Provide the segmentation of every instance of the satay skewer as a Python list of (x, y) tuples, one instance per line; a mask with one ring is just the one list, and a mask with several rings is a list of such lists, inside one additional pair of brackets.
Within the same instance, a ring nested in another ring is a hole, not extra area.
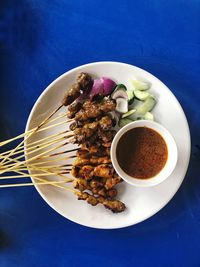
[[(26, 183), (10, 184), (0, 185), (0, 188), (4, 188), (17, 187), (35, 186), (36, 185), (54, 185), (66, 183), (65, 179), (64, 181), (50, 181), (42, 182)], [(70, 188), (64, 187), (60, 187), (59, 185), (59, 187), (73, 192), (76, 191)]]
[[(23, 164), (25, 164), (34, 160), (39, 159), (46, 154), (47, 154), (68, 144), (69, 144), (69, 142), (65, 142), (63, 143), (45, 151), (26, 160), (18, 162), (19, 163), (10, 164), (9, 168), (7, 165), (7, 169), (3, 170), (1, 168), (0, 174), (4, 173), (5, 172), (12, 171), (14, 168)], [(70, 157), (66, 157), (66, 160), (71, 158), (74, 156), (68, 156)]]
[[(27, 152), (25, 148), (24, 154), (14, 158), (16, 159), (14, 160), (18, 160), (25, 157), (25, 156), (29, 156), (33, 153), (38, 152), (38, 151), (51, 146), (62, 141), (66, 140), (72, 136), (72, 133), (71, 135), (69, 131), (69, 135), (63, 136), (53, 140), (52, 142), (52, 140), (45, 143), (41, 146), (36, 145), (35, 147), (37, 148), (33, 149), (33, 146), (31, 150), (31, 151), (27, 153)], [(6, 167), (10, 166), (10, 162), (12, 162), (14, 161), (13, 158), (8, 157), (8, 156), (4, 156), (1, 158), (5, 158), (7, 157), (7, 162), (6, 161), (3, 165), (1, 162), (1, 167), (0, 169), (3, 169), (1, 168), (8, 166)], [(69, 143), (67, 142), (66, 141), (64, 145), (63, 143), (63, 146)], [(57, 148), (56, 146), (55, 151)], [(31, 149), (26, 149), (28, 150), (30, 150)]]
[[(23, 154), (17, 157), (15, 157), (15, 159), (19, 159), (24, 157), (26, 155), (24, 154), (29, 155), (47, 147), (54, 144), (66, 139), (72, 136), (69, 131), (69, 136), (67, 135), (63, 136), (59, 134), (58, 136), (59, 136), (58, 138), (48, 141), (44, 142), (40, 144), (35, 144), (35, 145), (23, 148), (20, 150), (19, 150), (12, 154), (12, 156), (15, 156), (19, 154), (23, 153)], [(12, 162), (13, 160), (13, 158), (7, 157), (6, 161)], [(2, 158), (4, 158), (7, 156), (5, 155), (0, 154), (1, 159)]]
[[(36, 127), (36, 130), (30, 133), (31, 134), (27, 136), (27, 138), (20, 142), (9, 154), (4, 157), (4, 158), (0, 163), (1, 164), (3, 164), (6, 160), (6, 159), (11, 157), (15, 152), (15, 151), (19, 149), (19, 147), (23, 146), (24, 144), (27, 140), (29, 138), (35, 133), (36, 133), (37, 129)], [(54, 127), (65, 123), (67, 122), (62, 122), (55, 125), (52, 126)], [(53, 127), (51, 126), (47, 127), (45, 128), (47, 129)]]
[[(68, 130), (67, 130), (65, 131), (64, 131), (54, 134), (38, 140), (33, 142), (29, 142), (29, 143), (25, 145), (25, 147), (26, 149), (32, 147), (37, 144), (38, 145), (49, 139), (51, 139), (60, 135), (64, 134), (68, 132)], [(20, 153), (24, 151), (24, 146), (22, 147), (21, 147), (17, 150), (16, 151), (13, 155), (19, 154)], [(6, 151), (0, 154), (0, 158), (2, 156), (4, 156), (11, 152), (13, 149)]]
[[(26, 136), (27, 135), (31, 134), (32, 132), (36, 130), (37, 127), (34, 128), (23, 133), (14, 137), (1, 142), (0, 143), (0, 147), (5, 145), (9, 143), (18, 139), (20, 139)], [(55, 122), (54, 121), (62, 118), (67, 116), (67, 113), (65, 113), (49, 121), (49, 123)], [(37, 131), (38, 132), (45, 131), (43, 130), (49, 129), (49, 125), (48, 127), (43, 128)], [(69, 119), (65, 120), (65, 123), (67, 123), (73, 120), (74, 119)], [(53, 127), (59, 125), (57, 124), (54, 124), (50, 125), (50, 127)]]

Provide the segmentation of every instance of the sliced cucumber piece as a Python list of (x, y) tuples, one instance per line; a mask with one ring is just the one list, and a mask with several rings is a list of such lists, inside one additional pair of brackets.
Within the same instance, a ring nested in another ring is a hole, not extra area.
[(145, 114), (153, 109), (156, 103), (156, 101), (154, 97), (153, 96), (149, 96), (144, 102), (144, 103), (137, 108), (136, 113), (138, 114), (145, 115)]
[(135, 90), (134, 93), (136, 98), (143, 101), (143, 100), (147, 99), (150, 95), (149, 93), (145, 91)]
[(131, 109), (133, 110), (130, 110), (124, 114), (123, 113), (122, 118), (124, 118), (128, 117), (136, 112), (136, 109)]
[(129, 105), (130, 104), (132, 104), (134, 99), (134, 92), (130, 90), (127, 90), (126, 92), (128, 96)]
[(128, 97), (127, 92), (122, 89), (117, 89), (119, 90), (115, 90), (112, 94), (112, 96), (111, 94), (112, 99), (123, 98), (127, 100), (128, 100)]
[(147, 112), (144, 116), (145, 121), (146, 120), (149, 120), (154, 121), (154, 116), (151, 112)]
[(116, 99), (116, 111), (120, 113), (124, 113), (128, 112), (128, 100), (124, 98), (120, 97), (119, 97), (117, 98)]
[(150, 88), (150, 84), (148, 83), (137, 80), (131, 79), (131, 83), (134, 87), (136, 91), (137, 90), (144, 91), (149, 89)]
[(133, 120), (126, 118), (122, 118), (124, 119), (120, 119), (118, 123), (119, 127), (122, 127), (134, 121), (131, 121)]

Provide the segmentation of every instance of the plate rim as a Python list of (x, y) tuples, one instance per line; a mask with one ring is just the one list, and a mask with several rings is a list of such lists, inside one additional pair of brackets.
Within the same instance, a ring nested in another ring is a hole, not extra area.
[[(184, 170), (182, 180), (181, 178), (179, 182), (176, 190), (169, 195), (168, 201), (163, 204), (160, 208), (160, 209), (153, 212), (150, 216), (148, 215), (142, 219), (140, 219), (133, 223), (125, 224), (121, 226), (107, 227), (102, 227), (96, 226), (92, 224), (88, 225), (72, 219), (65, 216), (65, 214), (61, 211), (56, 209), (54, 206), (45, 196), (40, 190), (40, 188), (36, 185), (34, 185), (34, 186), (39, 194), (52, 209), (65, 218), (80, 225), (91, 228), (98, 229), (102, 229), (106, 230), (113, 229), (118, 229), (127, 227), (135, 225), (146, 220), (150, 218), (160, 211), (161, 210), (170, 202), (177, 192), (182, 184), (187, 172), (190, 160), (191, 152), (191, 136), (188, 122), (184, 111), (180, 103), (176, 97), (168, 87), (158, 78), (146, 70), (142, 68), (138, 67), (134, 65), (122, 62), (114, 61), (100, 61), (96, 62), (93, 62), (81, 65), (71, 69), (65, 72), (52, 81), (43, 91), (39, 96), (34, 104), (28, 117), (25, 129), (25, 132), (29, 130), (30, 124), (33, 117), (33, 115), (38, 105), (38, 104), (52, 86), (53, 86), (60, 80), (67, 75), (82, 68), (93, 65), (112, 64), (124, 65), (126, 66), (133, 67), (136, 69), (141, 70), (151, 76), (164, 86), (165, 88), (171, 95), (174, 99), (184, 119), (185, 123), (187, 127), (187, 133), (184, 134), (187, 135), (188, 145), (188, 150), (185, 167)], [(30, 177), (33, 182), (34, 182), (34, 178)]]

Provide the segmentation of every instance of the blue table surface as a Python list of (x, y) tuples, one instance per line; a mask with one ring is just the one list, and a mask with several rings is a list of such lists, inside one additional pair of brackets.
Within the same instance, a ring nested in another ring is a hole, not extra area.
[(188, 119), (192, 138), (192, 149), (190, 166), (182, 186), (168, 205), (153, 217), (137, 225), (123, 229), (111, 230), (99, 230), (87, 228), (74, 223), (62, 217), (50, 208), (33, 188), (6, 189), (0, 191), (0, 267), (31, 266), (45, 267), (84, 266), (184, 266), (200, 266), (200, 180), (199, 173), (200, 151), (200, 111), (199, 107), (200, 89), (200, 1), (196, 0), (141, 0), (107, 1), (61, 0), (0, 0), (0, 139), (10, 138), (23, 131), (30, 111), (35, 101), (47, 85), (60, 75), (70, 69), (86, 63), (100, 61), (119, 61), (129, 63), (145, 69), (161, 79), (172, 91), (181, 103)]

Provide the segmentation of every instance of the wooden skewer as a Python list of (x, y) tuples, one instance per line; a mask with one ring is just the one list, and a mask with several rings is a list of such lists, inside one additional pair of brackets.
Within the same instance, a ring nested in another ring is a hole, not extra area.
[[(43, 182), (47, 182), (47, 180), (43, 178), (39, 177), (34, 177), (35, 180), (38, 180)], [(56, 184), (50, 184), (55, 187), (62, 188), (60, 185)], [(65, 179), (66, 183), (71, 182), (75, 179), (70, 179), (72, 180), (68, 179), (67, 180)], [(23, 175), (26, 174), (22, 172), (18, 170), (19, 171), (15, 171), (15, 172)], [(48, 172), (44, 170), (43, 170), (43, 172)], [(67, 177), (63, 177), (65, 178)]]
[[(31, 134), (27, 136), (27, 138), (20, 142), (9, 154), (5, 157), (4, 158), (0, 163), (2, 164), (8, 159), (6, 158), (10, 158), (16, 150), (24, 144), (24, 142), (26, 142), (28, 138), (30, 138), (35, 132), (36, 134), (36, 131), (37, 129), (31, 133), (29, 133)], [(45, 128), (48, 129), (52, 127), (52, 126), (54, 127), (65, 123), (67, 122), (60, 122), (62, 123), (58, 123), (47, 127)]]
[[(26, 152), (30, 150), (31, 149), (25, 150), (25, 154), (27, 156), (40, 150), (48, 147), (52, 145), (67, 139), (68, 138), (72, 136), (70, 135), (71, 136), (66, 136), (60, 137), (52, 141), (49, 141), (43, 144), (40, 147), (36, 146), (34, 147), (38, 147), (36, 149), (32, 150), (30, 151), (32, 152), (26, 153)], [(15, 159), (19, 159), (25, 156), (23, 155), (18, 157)]]
[(50, 154), (50, 158), (51, 157), (64, 154), (76, 151), (80, 148), (74, 148), (76, 149), (72, 149), (61, 152), (57, 152), (57, 153)]
[[(66, 183), (66, 181), (51, 181), (53, 182), (47, 181), (49, 182), (40, 182), (28, 183), (12, 184), (0, 185), (0, 188), (4, 188), (17, 187), (29, 186), (42, 185), (50, 185), (57, 184)], [(74, 193), (75, 192), (77, 191), (73, 189), (68, 187), (60, 187), (62, 188), (70, 191)]]
[[(25, 164), (32, 161), (37, 159), (41, 159), (43, 155), (44, 155), (50, 152), (55, 151), (55, 150), (64, 146), (68, 144), (68, 142), (66, 142), (64, 143), (59, 145), (48, 150), (43, 152), (38, 155), (32, 157), (24, 161), (21, 161), (18, 163), (11, 164), (11, 166), (4, 170), (2, 170), (1, 169), (0, 174), (10, 171), (16, 167), (21, 166), (19, 165)], [(74, 156), (69, 156), (71, 157), (66, 157), (66, 160), (71, 158)]]
[[(36, 130), (37, 127), (36, 127), (32, 129), (13, 138), (0, 142), (0, 147), (5, 145), (15, 140), (22, 138)], [(66, 116), (68, 114), (66, 113), (63, 114), (51, 120), (49, 120), (49, 123), (55, 122), (54, 121)], [(66, 123), (71, 121), (74, 119), (69, 119), (64, 121), (66, 122)], [(44, 129), (40, 129), (40, 131), (45, 130), (45, 127)]]
[[(26, 167), (28, 171), (29, 166), (33, 166), (39, 168), (38, 166), (43, 165), (44, 165), (40, 167), (44, 167), (46, 166), (44, 164), (50, 164), (52, 163), (66, 161), (68, 158), (67, 159), (65, 155), (65, 157), (55, 158), (51, 159), (53, 158), (49, 157), (50, 160), (42, 161), (39, 162), (26, 164), (26, 162), (25, 160), (23, 164), (20, 164), (21, 167)], [(14, 164), (10, 164), (9, 167), (8, 165), (6, 170), (6, 168), (2, 169), (3, 172), (1, 173), (5, 173), (7, 169), (11, 167), (13, 167), (13, 171), (18, 168), (18, 165)], [(63, 164), (67, 167), (73, 166), (72, 165), (72, 164)], [(72, 156), (69, 158), (74, 158), (77, 156)], [(17, 163), (19, 162), (18, 160)], [(55, 164), (54, 166), (56, 166)]]
[[(24, 158), (25, 155), (26, 155), (26, 156), (31, 155), (31, 154), (36, 152), (40, 150), (48, 147), (52, 145), (60, 142), (67, 139), (68, 138), (69, 138), (73, 135), (68, 135), (70, 136), (66, 136), (60, 137), (52, 141), (52, 140), (45, 143), (45, 145), (43, 144), (44, 145), (37, 147), (39, 146), (36, 146), (37, 148), (28, 153), (27, 154), (25, 150), (25, 154), (24, 156), (24, 154), (19, 156), (14, 159), (16, 160), (20, 160), (18, 159)], [(7, 156), (7, 159), (5, 160), (9, 160), (5, 163), (1, 165), (3, 166), (4, 165), (6, 167), (10, 166), (9, 163), (15, 160), (12, 159), (14, 158), (11, 158)], [(29, 148), (28, 150), (30, 150)]]
[(58, 171), (62, 171), (64, 170), (69, 171), (72, 169), (70, 168), (65, 168), (68, 166), (62, 165), (57, 165), (59, 166), (53, 165), (54, 166), (48, 165), (50, 166), (46, 165), (48, 166), (41, 167), (27, 166), (27, 168), (22, 167), (17, 169), (12, 170), (15, 171), (33, 171), (31, 170), (40, 171), (53, 171), (51, 172)]
[[(65, 161), (66, 159), (66, 157), (55, 158), (53, 159), (50, 157), (48, 157), (52, 160), (42, 161), (35, 163), (30, 164), (30, 163), (27, 165), (26, 164), (26, 162), (23, 164), (19, 166), (35, 166), (46, 164), (48, 164), (54, 162), (61, 161)], [(65, 164), (65, 166), (71, 166), (71, 164)], [(14, 166), (14, 164), (10, 164), (12, 165), (8, 167)]]
[[(7, 176), (3, 176), (1, 177), (0, 175), (0, 180), (11, 179), (24, 178), (33, 177), (48, 176), (46, 175), (50, 176), (54, 176), (58, 174), (56, 173), (51, 173), (50, 172), (46, 173), (32, 174), (14, 175)], [(62, 173), (57, 173), (60, 174), (67, 174), (70, 172), (60, 172)], [(71, 178), (67, 177), (67, 178), (71, 180)]]
[[(24, 149), (24, 146), (19, 148), (13, 155), (19, 154), (25, 151), (23, 150), (26, 148), (27, 151), (27, 148), (31, 148), (35, 147), (32, 145), (36, 145), (37, 143), (37, 145), (44, 142), (45, 140), (52, 139), (54, 137), (64, 134), (68, 132), (68, 130), (55, 134), (51, 135), (36, 141), (32, 142), (28, 144), (27, 143)], [(12, 149), (7, 151), (6, 151), (0, 154), (0, 157), (4, 156), (5, 155), (6, 155), (12, 151), (14, 150)]]

